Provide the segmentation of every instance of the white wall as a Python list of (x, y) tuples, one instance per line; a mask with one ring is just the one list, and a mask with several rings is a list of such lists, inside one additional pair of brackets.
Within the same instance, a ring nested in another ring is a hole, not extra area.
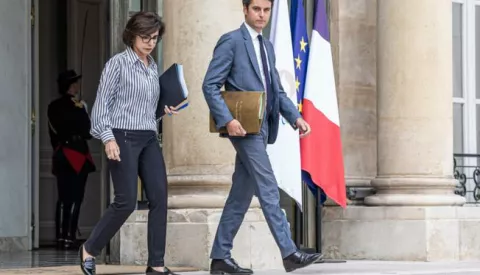
[(1, 0), (0, 5), (0, 138), (1, 142), (0, 151), (0, 250), (8, 250), (27, 249), (29, 245), (30, 195), (30, 165), (29, 161), (30, 109), (31, 84), (30, 65), (31, 56), (30, 49), (30, 1), (24, 0)]

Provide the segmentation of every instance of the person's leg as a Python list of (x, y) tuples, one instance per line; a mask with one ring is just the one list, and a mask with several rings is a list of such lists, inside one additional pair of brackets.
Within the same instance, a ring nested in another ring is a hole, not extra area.
[(56, 204), (55, 221), (56, 239), (57, 245), (60, 249), (64, 244), (64, 239), (62, 227), (63, 215), (64, 208), (63, 207), (63, 202), (59, 199), (58, 199)]
[(109, 160), (109, 168), (113, 184), (114, 192), (114, 201), (108, 208), (93, 230), (90, 236), (84, 244), (84, 248), (87, 253), (92, 256), (97, 256), (124, 223), (131, 213), (135, 210), (137, 201), (137, 186), (138, 164), (138, 158), (141, 148), (138, 142), (129, 138), (128, 132), (122, 131), (114, 131), (114, 135), (117, 143), (120, 149), (120, 155), (121, 161)]
[(63, 221), (64, 225), (62, 226), (64, 234), (65, 243), (64, 248), (68, 249), (72, 247), (73, 243), (70, 229), (73, 216), (73, 212), (75, 192), (77, 188), (78, 183), (77, 176), (73, 169), (68, 168), (64, 172), (65, 181), (69, 184), (65, 188), (65, 194), (66, 192), (64, 203), (64, 219)]
[(73, 203), (73, 196), (74, 190), (72, 189), (72, 185), (75, 185), (75, 179), (72, 175), (72, 171), (70, 171), (68, 166), (66, 166), (58, 173), (59, 179), (59, 185), (61, 194), (62, 216), (62, 225), (61, 223), (62, 238), (64, 243), (64, 247), (69, 248), (69, 226), (72, 214), (71, 210)]
[(64, 224), (65, 224), (64, 219), (64, 212), (67, 211), (64, 206), (64, 202), (66, 198), (66, 186), (68, 186), (68, 182), (65, 182), (65, 178), (58, 174), (56, 175), (57, 181), (57, 200), (55, 217), (56, 231), (57, 245), (59, 249), (64, 246), (65, 237)]
[(83, 201), (86, 183), (88, 175), (87, 173), (82, 172), (79, 174), (75, 174), (75, 175), (72, 181), (72, 188), (73, 192), (72, 197), (73, 204), (72, 202), (70, 221), (68, 230), (68, 234), (66, 244), (74, 248), (76, 247), (76, 236), (81, 207)]
[(282, 259), (297, 251), (296, 246), (291, 238), (291, 235), (285, 215), (280, 206), (280, 200), (278, 186), (266, 149), (265, 138), (260, 135), (234, 141), (234, 146), (242, 162), (247, 170), (254, 185), (255, 193), (258, 197), (265, 217), (269, 226), (271, 232), (281, 252)]
[(145, 188), (146, 195), (148, 200), (149, 206), (147, 240), (148, 238), (148, 267), (159, 268), (164, 267), (164, 260), (166, 237), (167, 211), (168, 197), (168, 191), (166, 170), (163, 155), (154, 132), (148, 135), (146, 145), (140, 154), (139, 159), (139, 175)]
[(232, 185), (226, 202), (222, 214), (217, 230), (210, 257), (212, 259), (228, 259), (232, 257), (230, 252), (233, 246), (233, 241), (243, 221), (245, 215), (251, 203), (252, 198), (254, 194), (254, 189), (250, 179), (248, 173), (238, 155), (237, 153), (235, 164), (235, 170), (232, 177)]

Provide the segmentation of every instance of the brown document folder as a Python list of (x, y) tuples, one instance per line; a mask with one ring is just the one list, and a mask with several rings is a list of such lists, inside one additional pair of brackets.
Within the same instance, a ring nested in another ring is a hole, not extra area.
[[(225, 102), (233, 117), (239, 121), (247, 133), (248, 134), (257, 134), (260, 132), (265, 110), (265, 93), (262, 91), (221, 91), (221, 94)], [(210, 113), (210, 133), (228, 133), (226, 127), (224, 127), (219, 130), (216, 129), (215, 123), (212, 115)]]

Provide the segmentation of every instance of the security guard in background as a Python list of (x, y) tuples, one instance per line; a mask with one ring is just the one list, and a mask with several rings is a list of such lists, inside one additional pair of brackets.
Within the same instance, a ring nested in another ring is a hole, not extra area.
[(90, 130), (90, 119), (86, 109), (86, 104), (82, 101), (78, 101), (76, 97), (80, 89), (79, 82), (81, 75), (77, 75), (75, 71), (71, 70), (67, 70), (59, 75), (57, 79), (60, 97), (49, 104), (48, 109), (49, 131), (51, 143), (54, 151), (52, 158), (52, 173), (56, 176), (57, 180), (58, 198), (56, 208), (56, 232), (57, 244), (60, 248), (73, 249), (77, 249), (76, 236), (81, 205), (84, 197), (85, 187), (87, 179), (89, 173), (94, 172), (96, 168), (89, 151), (87, 140), (91, 139)]

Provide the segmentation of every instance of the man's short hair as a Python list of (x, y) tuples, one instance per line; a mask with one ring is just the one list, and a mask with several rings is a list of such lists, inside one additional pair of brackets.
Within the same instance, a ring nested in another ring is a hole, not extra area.
[[(252, 1), (253, 0), (241, 0), (243, 1), (243, 5), (246, 7), (249, 7)], [(269, 0), (272, 4), (273, 5), (274, 0)]]

